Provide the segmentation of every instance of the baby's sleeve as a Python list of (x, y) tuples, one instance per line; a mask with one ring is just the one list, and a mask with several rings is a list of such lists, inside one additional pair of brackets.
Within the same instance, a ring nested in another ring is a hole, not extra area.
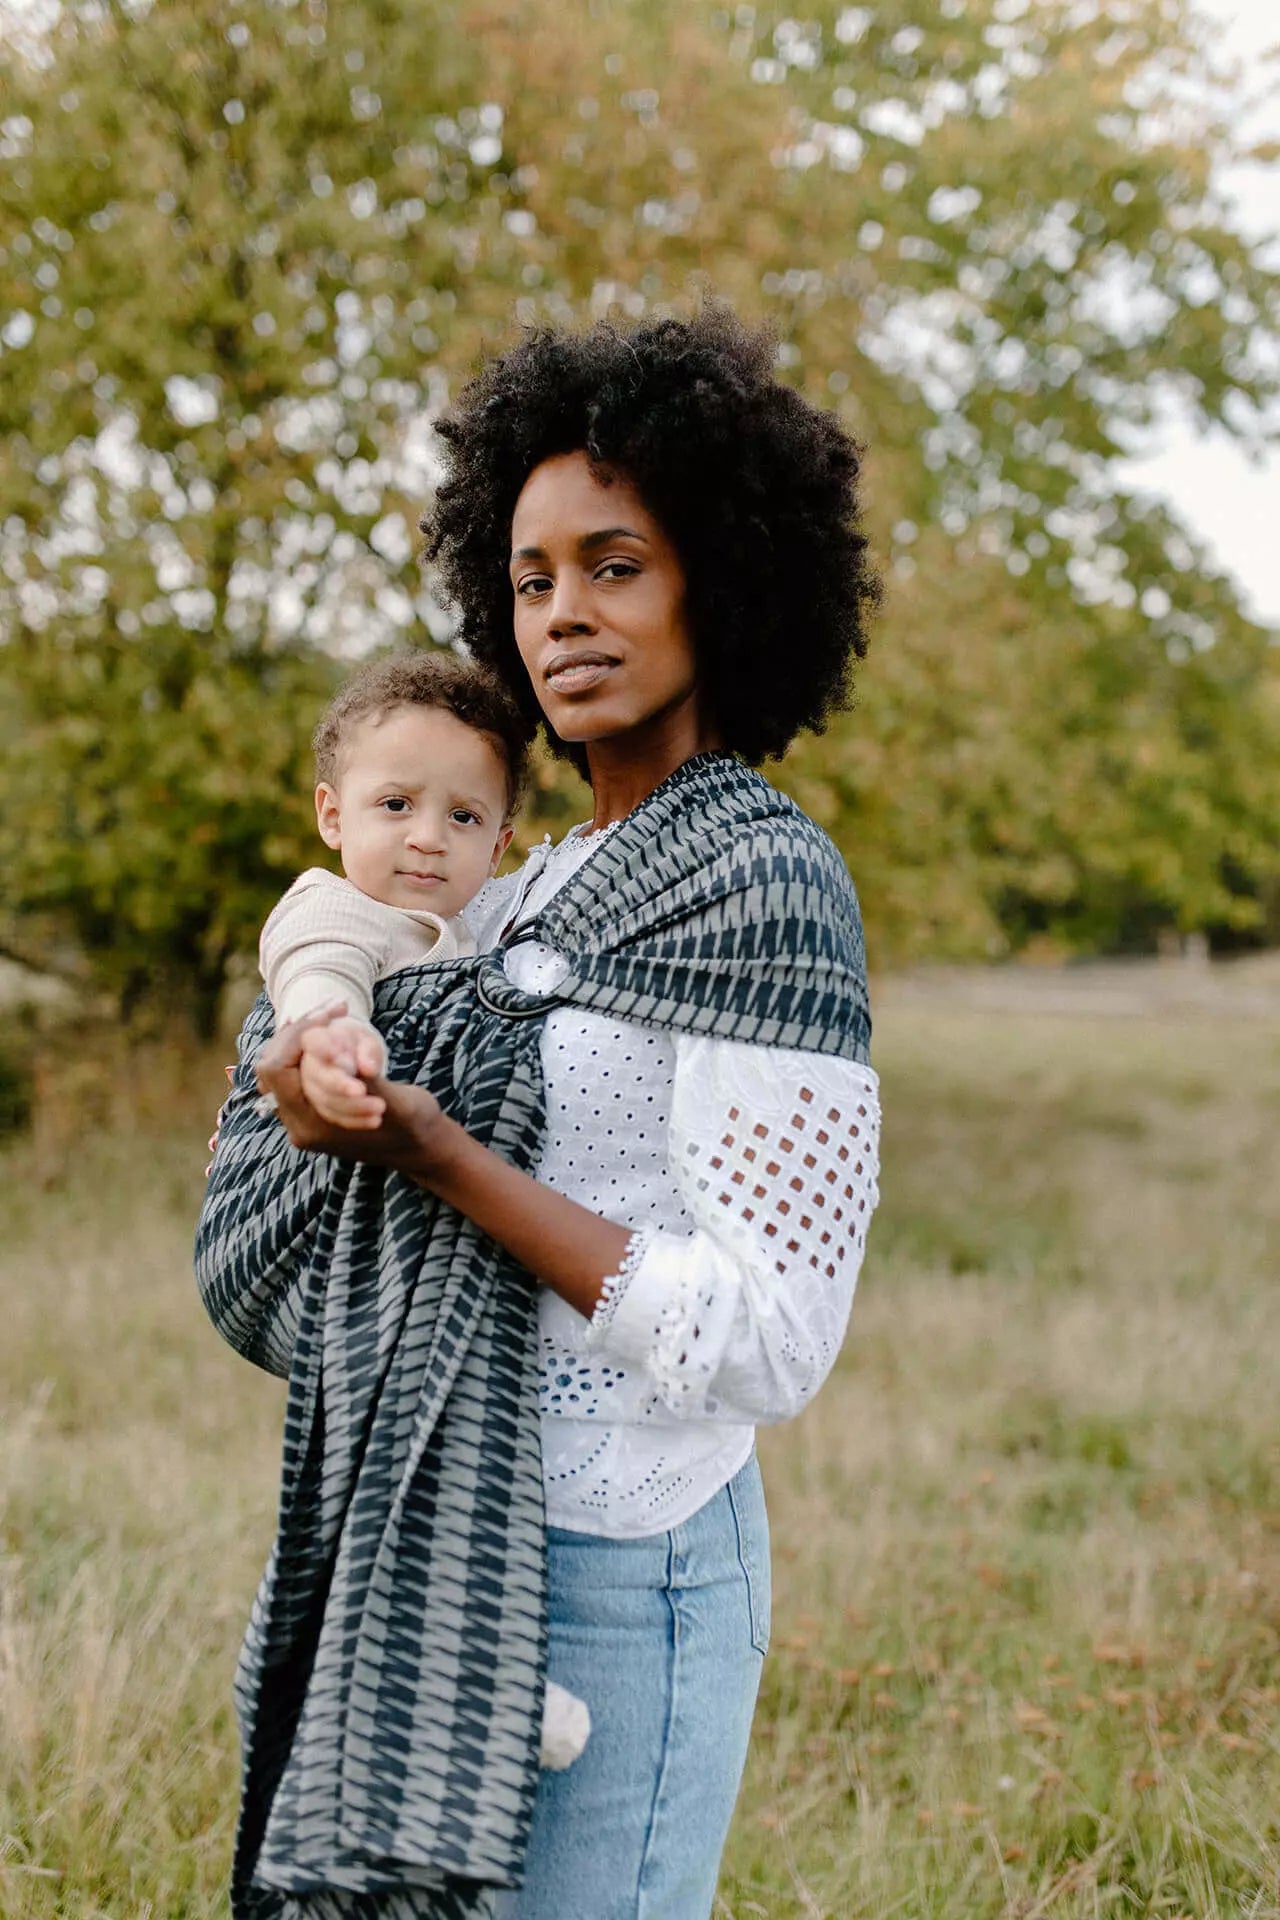
[(295, 885), (274, 908), (261, 933), (259, 951), (260, 970), (278, 1023), (300, 1018), (336, 998), (345, 1001), (350, 1016), (368, 1022), (371, 1014), (374, 985), (384, 968), (390, 937), (386, 919), (376, 903), (353, 888), (325, 885)]

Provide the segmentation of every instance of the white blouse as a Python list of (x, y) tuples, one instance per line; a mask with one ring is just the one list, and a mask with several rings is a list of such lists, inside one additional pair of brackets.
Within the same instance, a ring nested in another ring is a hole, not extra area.
[[(545, 1286), (539, 1294), (544, 1471), (548, 1524), (622, 1539), (664, 1531), (693, 1516), (751, 1455), (754, 1424), (787, 1420), (817, 1392), (841, 1347), (875, 1200), (880, 1112), (877, 1077), (868, 1066), (824, 1055), (650, 1030), (564, 1005), (549, 1012), (540, 1041), (548, 1121), (536, 1178), (633, 1232), (620, 1273), (611, 1277), (590, 1322)], [(533, 917), (604, 840), (607, 830), (536, 848), (518, 873), (490, 883), (464, 913), (483, 952), (513, 923)], [(522, 991), (553, 992), (568, 964), (555, 950), (527, 940), (507, 952), (506, 974)]]

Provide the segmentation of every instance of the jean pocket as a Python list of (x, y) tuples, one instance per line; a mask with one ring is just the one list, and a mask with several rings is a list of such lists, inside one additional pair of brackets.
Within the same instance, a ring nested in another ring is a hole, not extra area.
[(746, 1583), (752, 1644), (762, 1656), (768, 1652), (771, 1626), (771, 1574), (768, 1525), (758, 1465), (754, 1455), (727, 1488), (736, 1529), (738, 1558)]

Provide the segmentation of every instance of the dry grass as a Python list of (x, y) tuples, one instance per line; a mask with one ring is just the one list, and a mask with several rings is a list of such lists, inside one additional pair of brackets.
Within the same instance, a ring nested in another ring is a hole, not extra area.
[[(762, 1436), (776, 1550), (775, 1639), (718, 1919), (939, 1920), (1280, 1917), (1280, 1527), (1274, 1250), (1280, 1241), (1280, 1023), (1183, 1012), (1129, 1020), (1016, 1013), (883, 995), (878, 1054), (889, 1118), (883, 1209), (848, 1348), (836, 1378), (800, 1423)], [(109, 1094), (86, 1067), (70, 1099), (64, 1069), (34, 1140), (7, 1154), (0, 1211), (0, 1402), (0, 1916), (201, 1920), (222, 1913), (236, 1790), (229, 1677), (247, 1603), (272, 1527), (279, 1389), (225, 1352), (202, 1319), (189, 1279), (189, 1236), (200, 1184), (202, 1122), (219, 1095), (214, 1062), (169, 1059)]]

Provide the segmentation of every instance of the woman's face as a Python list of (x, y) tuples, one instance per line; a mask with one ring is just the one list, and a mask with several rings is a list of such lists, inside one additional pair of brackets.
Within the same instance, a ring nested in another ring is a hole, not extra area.
[(585, 745), (635, 735), (636, 742), (679, 739), (685, 752), (710, 744), (699, 715), (697, 667), (686, 617), (684, 572), (671, 542), (626, 478), (601, 479), (581, 451), (547, 459), (530, 473), (513, 515), (511, 572), (516, 643), (546, 718), (560, 739)]

